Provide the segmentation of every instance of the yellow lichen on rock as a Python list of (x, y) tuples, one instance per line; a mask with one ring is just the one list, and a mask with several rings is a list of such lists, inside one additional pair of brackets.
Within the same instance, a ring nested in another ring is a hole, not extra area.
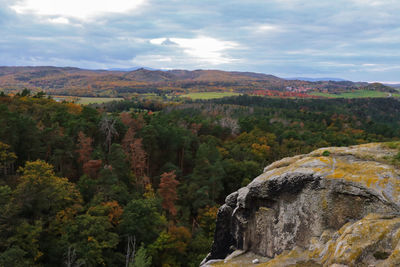
[[(384, 158), (395, 156), (397, 150), (389, 148), (383, 144), (379, 143), (373, 143), (357, 146), (349, 147), (327, 148), (322, 148), (308, 154), (289, 158), (285, 158), (272, 164), (265, 168), (264, 173), (257, 178), (259, 180), (265, 180), (274, 178), (284, 174), (297, 173), (311, 173), (327, 179), (341, 179), (359, 184), (377, 192), (383, 197), (390, 195), (392, 200), (400, 205), (400, 170)], [(329, 156), (321, 156), (324, 151), (330, 151)], [(386, 188), (389, 183), (391, 188)]]
[[(370, 214), (364, 218), (350, 225), (343, 226), (337, 233), (341, 235), (333, 242), (329, 242), (323, 247), (318, 248), (316, 252), (325, 251), (320, 258), (315, 257), (319, 253), (314, 253), (314, 260), (326, 266), (336, 263), (352, 266), (363, 263), (363, 259), (373, 260), (380, 264), (391, 261), (393, 263), (397, 253), (396, 248), (398, 245), (398, 237), (396, 237), (400, 227), (400, 217), (375, 214)], [(391, 253), (395, 253), (392, 257)], [(370, 257), (366, 257), (369, 253)], [(398, 260), (396, 264), (400, 264)]]
[(336, 263), (354, 264), (359, 259), (362, 252), (372, 245), (382, 240), (388, 233), (390, 227), (400, 222), (398, 218), (394, 221), (376, 218), (373, 214), (372, 216), (368, 215), (367, 217), (349, 226), (345, 226), (343, 229), (343, 233), (332, 246), (333, 250), (329, 250), (325, 256), (327, 264)]
[(276, 169), (288, 166), (293, 163), (302, 158), (303, 156), (304, 155), (299, 155), (297, 156), (284, 158), (271, 164), (264, 168), (264, 172), (266, 172), (270, 170)]
[[(262, 261), (257, 265), (262, 267), (331, 266), (400, 266), (400, 168), (392, 160), (399, 155), (400, 142), (395, 144), (376, 143), (347, 147), (336, 147), (322, 148), (308, 154), (280, 160), (266, 167), (263, 173), (255, 179), (246, 187), (228, 197), (221, 214), (228, 217), (220, 218), (221, 226), (217, 226), (220, 236), (229, 236), (234, 242), (230, 243), (230, 247), (248, 252), (235, 258), (210, 264), (210, 266), (253, 266), (252, 260), (262, 257), (254, 253), (274, 258)], [(221, 248), (227, 247), (222, 244)]]
[(379, 187), (388, 183), (386, 181), (381, 182), (382, 179), (385, 179), (384, 173), (390, 173), (393, 178), (394, 174), (394, 171), (392, 167), (375, 162), (368, 162), (360, 161), (350, 162), (339, 159), (337, 159), (335, 165), (331, 171), (328, 169), (323, 170), (322, 175), (326, 175), (326, 178), (339, 178), (344, 179), (355, 182), (360, 183), (368, 187)]
[[(373, 262), (378, 266), (400, 266), (400, 217), (376, 214), (370, 214), (358, 221), (353, 223), (348, 223), (335, 233), (328, 233), (322, 236), (318, 239), (314, 239), (309, 249), (305, 249), (296, 247), (289, 251), (285, 251), (273, 259), (256, 265), (262, 267), (307, 266), (330, 266), (334, 264), (343, 264), (349, 266), (367, 266)], [(257, 255), (251, 254), (244, 254), (237, 258), (233, 258), (226, 262), (222, 261), (209, 266), (246, 266), (251, 264), (251, 259), (257, 257)]]

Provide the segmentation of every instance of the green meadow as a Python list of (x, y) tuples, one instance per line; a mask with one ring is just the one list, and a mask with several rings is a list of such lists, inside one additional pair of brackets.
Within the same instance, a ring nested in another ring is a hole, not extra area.
[(191, 93), (183, 95), (180, 96), (183, 97), (187, 97), (192, 99), (193, 100), (201, 100), (214, 99), (232, 96), (236, 96), (241, 94), (233, 92), (198, 92), (196, 93)]
[(366, 98), (371, 97), (369, 98), (378, 97), (387, 97), (391, 96), (396, 97), (400, 97), (400, 94), (396, 94), (385, 92), (376, 91), (368, 90), (356, 90), (358, 91), (354, 91), (337, 94), (324, 93), (320, 92), (316, 92), (311, 94), (312, 95), (324, 97), (337, 98)]
[(123, 100), (123, 98), (116, 98), (96, 97), (85, 97), (65, 96), (56, 96), (58, 97), (53, 97), (53, 99), (60, 102), (64, 100), (67, 101), (75, 101), (75, 103), (86, 105), (91, 104), (100, 104), (113, 101), (119, 100)]

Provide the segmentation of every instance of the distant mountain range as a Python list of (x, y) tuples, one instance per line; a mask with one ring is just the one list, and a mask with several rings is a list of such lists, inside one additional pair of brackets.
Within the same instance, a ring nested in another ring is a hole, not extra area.
[(248, 72), (231, 72), (216, 70), (196, 70), (192, 71), (184, 70), (170, 70), (166, 71), (156, 70), (150, 70), (142, 68), (134, 71), (128, 72), (124, 77), (137, 81), (152, 82), (179, 82), (177, 81), (217, 82), (249, 81), (282, 81), (282, 79), (272, 75)]
[(313, 82), (324, 81), (333, 81), (338, 82), (347, 81), (349, 81), (344, 79), (338, 78), (317, 78), (301, 77), (295, 77), (291, 78), (284, 78), (287, 80), (297, 80)]
[(106, 69), (104, 70), (113, 71), (118, 71), (127, 72), (134, 71), (139, 69), (154, 70), (160, 70), (158, 69), (157, 69), (145, 67), (138, 66), (138, 67), (122, 68), (114, 68)]
[(390, 91), (394, 89), (380, 84), (372, 87), (365, 83), (356, 83), (335, 78), (295, 78), (295, 80), (284, 79), (271, 75), (259, 73), (215, 70), (155, 70), (147, 68), (113, 69), (107, 70), (91, 70), (67, 67), (38, 66), (40, 67), (0, 67), (0, 90), (7, 92), (16, 92), (26, 88), (35, 91), (44, 91), (50, 94), (56, 94), (86, 96), (128, 96), (134, 93), (146, 93), (151, 92), (156, 93), (171, 92), (182, 93), (194, 91), (232, 91), (245, 93), (254, 91), (269, 90), (303, 92), (311, 90), (337, 92), (348, 90), (354, 90), (366, 87), (376, 90)]
[(400, 89), (400, 84), (388, 84), (384, 83), (384, 85), (391, 87)]

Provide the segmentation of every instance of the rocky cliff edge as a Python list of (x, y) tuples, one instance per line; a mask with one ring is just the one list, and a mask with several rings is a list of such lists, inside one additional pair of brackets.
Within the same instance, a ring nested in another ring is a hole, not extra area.
[(211, 252), (203, 262), (203, 266), (244, 266), (257, 264), (263, 266), (400, 266), (400, 142), (396, 143), (377, 143), (348, 147), (333, 147), (319, 149), (311, 153), (283, 159), (266, 167), (261, 175), (256, 178), (246, 187), (242, 188), (228, 196), (224, 205), (220, 207), (217, 218), (217, 226)]

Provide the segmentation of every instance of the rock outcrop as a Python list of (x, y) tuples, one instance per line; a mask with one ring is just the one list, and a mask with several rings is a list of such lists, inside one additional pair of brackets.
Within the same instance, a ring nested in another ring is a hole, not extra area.
[(225, 204), (218, 210), (217, 227), (211, 252), (204, 261), (208, 266), (238, 266), (255, 265), (252, 263), (256, 258), (259, 266), (400, 266), (400, 171), (397, 159), (399, 153), (400, 143), (376, 143), (357, 146), (320, 149), (308, 154), (283, 159), (272, 164), (265, 168), (263, 173), (252, 181), (247, 187), (242, 188), (228, 196)]

